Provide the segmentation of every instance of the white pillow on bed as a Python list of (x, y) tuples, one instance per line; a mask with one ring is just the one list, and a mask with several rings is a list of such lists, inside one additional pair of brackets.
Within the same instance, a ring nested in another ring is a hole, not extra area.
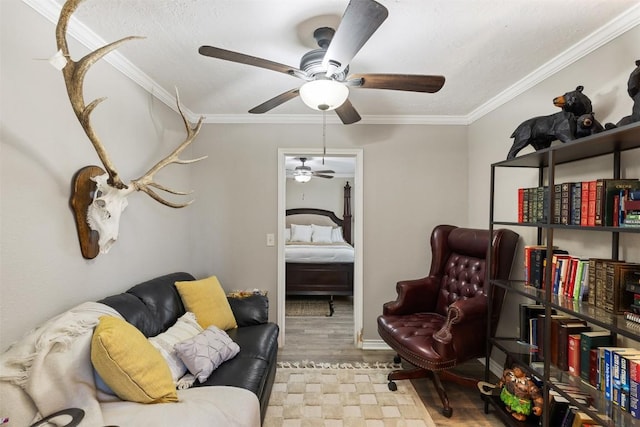
[(313, 231), (311, 238), (312, 242), (317, 243), (332, 243), (332, 226), (320, 226), (313, 224), (311, 225)]
[(331, 236), (331, 241), (334, 243), (338, 243), (345, 242), (342, 232), (342, 227), (336, 227), (332, 229)]
[(291, 241), (298, 242), (311, 242), (312, 232), (312, 225), (303, 225), (291, 224)]
[(286, 228), (285, 231), (285, 242), (287, 242), (291, 241), (291, 230), (290, 228)]

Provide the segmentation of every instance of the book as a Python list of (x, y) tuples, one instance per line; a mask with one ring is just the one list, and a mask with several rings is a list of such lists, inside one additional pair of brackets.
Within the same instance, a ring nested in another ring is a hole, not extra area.
[(612, 371), (613, 363), (613, 352), (621, 350), (625, 350), (627, 347), (601, 347), (602, 354), (600, 361), (600, 377), (600, 385), (601, 389), (604, 393), (605, 399), (611, 401), (612, 399), (613, 377)]
[(532, 269), (532, 265), (535, 261), (533, 250), (538, 249), (546, 249), (547, 245), (524, 245), (524, 274), (525, 282), (528, 286), (533, 284), (532, 277), (533, 274)]
[(552, 223), (559, 224), (561, 223), (561, 214), (562, 188), (562, 184), (554, 184), (554, 201), (553, 212)]
[(580, 224), (578, 225), (584, 226), (588, 226), (588, 197), (589, 193), (590, 181), (581, 181), (581, 198), (580, 213), (581, 211)]
[(590, 267), (589, 260), (585, 260), (583, 265), (583, 269), (580, 287), (578, 298), (578, 301), (583, 301), (588, 300), (589, 295), (591, 291), (589, 285), (589, 273)]
[[(573, 321), (565, 323), (561, 320), (558, 324), (559, 328), (557, 338), (557, 359), (556, 366), (563, 371), (569, 371), (569, 335), (579, 334), (582, 332), (590, 331), (591, 327), (587, 325), (585, 321), (580, 320), (578, 321)], [(576, 348), (576, 356), (579, 361), (579, 342)]]
[[(520, 332), (519, 336), (521, 341), (526, 342), (533, 344), (530, 340), (530, 324), (531, 319), (535, 319), (539, 315), (545, 313), (545, 307), (540, 304), (523, 304), (525, 303), (519, 305), (520, 317)], [(552, 309), (552, 314), (555, 314), (555, 309)]]
[(592, 386), (597, 389), (599, 389), (599, 379), (600, 379), (599, 375), (600, 371), (599, 362), (599, 348), (594, 348), (589, 351), (589, 375), (587, 384)]
[[(571, 324), (574, 326), (584, 326), (586, 322), (577, 318), (563, 314), (559, 314), (550, 316), (550, 346), (549, 350), (550, 358), (550, 362), (556, 366), (558, 366), (559, 358), (559, 351), (561, 346), (565, 348), (564, 356), (566, 357), (567, 334), (563, 339), (560, 335), (561, 324)], [(564, 339), (564, 344), (560, 341)]]
[(580, 343), (581, 339), (581, 335), (577, 334), (571, 334), (568, 338), (567, 362), (568, 370), (569, 374), (575, 376), (580, 376), (581, 352), (581, 347)]
[(572, 200), (571, 195), (571, 190), (574, 184), (571, 182), (561, 183), (560, 200), (560, 213), (559, 224), (570, 225), (571, 211), (572, 206), (571, 204)]
[(633, 293), (627, 291), (625, 284), (627, 276), (634, 277), (636, 272), (640, 274), (640, 264), (628, 263), (617, 263), (609, 262), (605, 264), (606, 266), (606, 273), (604, 297), (604, 302), (602, 306), (606, 311), (616, 314), (623, 314), (634, 302)]
[(524, 221), (524, 197), (525, 189), (523, 188), (518, 188), (517, 192), (518, 196), (517, 201), (517, 222), (519, 223), (523, 223)]
[(595, 226), (596, 201), (596, 188), (597, 180), (588, 181), (588, 198), (587, 221), (587, 226)]
[[(611, 346), (613, 343), (613, 334), (609, 331), (585, 331), (581, 333), (580, 348), (580, 376), (583, 381), (590, 382), (591, 362), (591, 350), (598, 347)], [(596, 386), (595, 381), (592, 385)], [(597, 355), (596, 357), (596, 363), (597, 361)]]
[[(605, 299), (604, 293), (605, 289), (606, 267), (606, 262), (619, 262), (618, 260), (601, 258), (589, 258), (590, 274), (590, 279), (593, 278), (593, 286), (589, 283), (590, 288), (589, 303), (594, 305), (597, 307), (602, 307)], [(591, 271), (593, 265), (593, 273)]]
[(583, 274), (585, 271), (585, 266), (589, 260), (585, 259), (578, 258), (576, 262), (575, 277), (573, 283), (573, 287), (572, 292), (570, 296), (572, 298), (576, 301), (581, 301), (581, 297), (580, 297), (583, 280)]
[(580, 225), (581, 217), (581, 202), (582, 182), (574, 182), (571, 188), (571, 214), (570, 225)]

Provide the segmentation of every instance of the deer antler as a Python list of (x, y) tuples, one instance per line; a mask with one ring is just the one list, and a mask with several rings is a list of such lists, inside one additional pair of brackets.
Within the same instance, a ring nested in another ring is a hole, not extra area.
[(187, 133), (186, 139), (171, 153), (155, 165), (141, 177), (132, 181), (131, 184), (139, 191), (143, 191), (157, 201), (165, 205), (175, 208), (185, 207), (193, 202), (193, 200), (180, 204), (173, 203), (166, 200), (161, 197), (149, 187), (153, 187), (172, 194), (181, 195), (191, 194), (193, 192), (182, 192), (170, 189), (154, 182), (153, 177), (159, 170), (172, 163), (183, 164), (190, 164), (208, 158), (205, 156), (190, 160), (183, 160), (178, 157), (183, 150), (193, 141), (198, 134), (202, 125), (203, 117), (201, 116), (196, 124), (192, 128), (188, 121), (180, 105), (178, 90), (176, 89), (177, 106), (183, 120)]
[[(89, 117), (97, 105), (107, 98), (97, 98), (87, 105), (85, 105), (83, 93), (83, 85), (85, 74), (94, 63), (127, 41), (144, 37), (130, 36), (108, 44), (88, 54), (76, 62), (71, 59), (66, 38), (68, 24), (72, 15), (83, 0), (67, 0), (62, 8), (56, 30), (57, 47), (66, 60), (66, 64), (62, 70), (70, 101), (74, 111), (81, 125), (96, 151), (109, 176), (108, 184), (117, 189), (130, 189), (127, 185), (123, 183), (105, 148), (93, 129)], [(152, 177), (162, 168), (172, 163), (189, 164), (206, 158), (206, 156), (191, 160), (181, 160), (178, 156), (195, 138), (199, 133), (203, 120), (201, 116), (195, 126), (191, 127), (181, 107), (178, 94), (176, 89), (177, 106), (187, 131), (187, 137), (175, 150), (149, 170), (146, 174), (130, 183), (133, 188), (129, 190), (143, 191), (157, 201), (165, 205), (176, 208), (184, 207), (192, 203), (192, 201), (185, 203), (173, 203), (164, 199), (151, 189), (150, 186), (175, 195), (186, 195), (191, 193), (172, 190), (154, 182)]]
[(66, 38), (67, 27), (71, 16), (83, 0), (68, 0), (62, 7), (59, 20), (56, 29), (56, 35), (57, 47), (67, 61), (63, 69), (63, 73), (70, 101), (74, 111), (81, 125), (94, 147), (109, 176), (109, 184), (119, 189), (128, 188), (121, 180), (102, 143), (91, 126), (90, 115), (99, 103), (107, 98), (94, 99), (88, 106), (84, 104), (83, 83), (86, 72), (95, 62), (127, 41), (145, 37), (130, 36), (109, 44), (89, 53), (77, 62), (71, 59)]

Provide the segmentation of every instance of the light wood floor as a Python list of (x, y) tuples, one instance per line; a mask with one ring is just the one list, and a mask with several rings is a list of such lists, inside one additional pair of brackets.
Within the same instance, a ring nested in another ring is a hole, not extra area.
[[(335, 297), (335, 314), (331, 317), (286, 317), (285, 322), (285, 346), (279, 350), (278, 360), (284, 362), (312, 361), (317, 362), (347, 362), (351, 363), (362, 362), (370, 363), (379, 362), (392, 362), (395, 353), (390, 350), (363, 350), (356, 348), (353, 342), (353, 314), (352, 299), (343, 297)], [(450, 403), (453, 409), (453, 417), (447, 418), (441, 414), (442, 406), (432, 382), (426, 378), (412, 381), (437, 426), (450, 427), (466, 424), (479, 427), (504, 425), (490, 410), (489, 414), (484, 414), (484, 406), (477, 389), (470, 389), (451, 383), (444, 383)], [(472, 362), (464, 365), (458, 370), (468, 376), (482, 379), (484, 374), (484, 365)]]

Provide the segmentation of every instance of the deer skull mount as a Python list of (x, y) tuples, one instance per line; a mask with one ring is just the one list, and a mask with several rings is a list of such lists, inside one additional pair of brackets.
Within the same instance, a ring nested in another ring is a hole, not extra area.
[(83, 94), (84, 75), (94, 63), (126, 41), (141, 38), (134, 36), (127, 37), (109, 44), (89, 53), (76, 62), (71, 59), (66, 38), (68, 24), (72, 15), (83, 0), (67, 0), (61, 10), (56, 29), (56, 39), (58, 51), (51, 60), (51, 64), (62, 70), (69, 98), (73, 109), (82, 127), (93, 146), (105, 169), (94, 166), (89, 166), (82, 169), (75, 174), (71, 203), (75, 216), (83, 256), (90, 259), (95, 258), (98, 253), (107, 253), (118, 237), (119, 219), (127, 204), (127, 196), (134, 191), (142, 191), (160, 203), (173, 208), (181, 208), (190, 205), (194, 200), (182, 203), (171, 202), (158, 194), (157, 189), (170, 194), (184, 196), (192, 193), (173, 190), (155, 182), (154, 175), (163, 168), (171, 164), (190, 164), (206, 158), (206, 156), (190, 160), (183, 160), (178, 157), (198, 135), (203, 121), (202, 116), (192, 127), (182, 110), (177, 89), (176, 94), (177, 108), (183, 120), (187, 135), (184, 141), (166, 157), (158, 162), (142, 176), (126, 184), (121, 179), (104, 146), (92, 128), (90, 116), (93, 111), (105, 98), (99, 98), (86, 105)]

